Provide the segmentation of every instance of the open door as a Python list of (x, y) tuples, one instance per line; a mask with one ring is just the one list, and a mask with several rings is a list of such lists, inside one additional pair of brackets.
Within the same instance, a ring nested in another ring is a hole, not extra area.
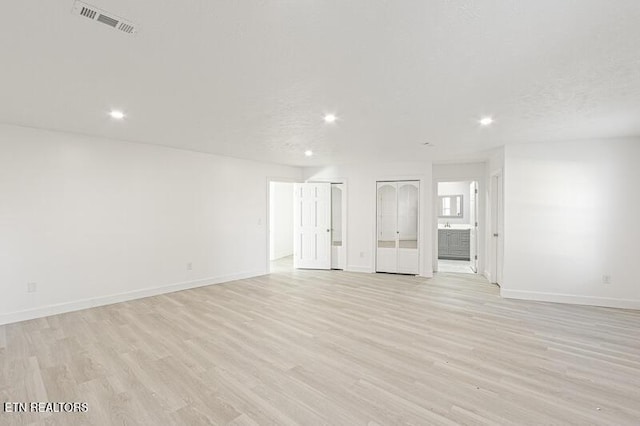
[(474, 273), (477, 273), (478, 267), (478, 183), (475, 181), (470, 183), (470, 257), (470, 265)]
[(331, 269), (331, 183), (304, 183), (302, 184), (294, 184), (294, 268), (315, 269)]
[(344, 270), (345, 266), (346, 251), (344, 245), (345, 236), (343, 222), (343, 217), (345, 216), (344, 201), (344, 185), (341, 183), (331, 183), (331, 212), (332, 210), (331, 223), (332, 225), (331, 230), (331, 265), (332, 269)]

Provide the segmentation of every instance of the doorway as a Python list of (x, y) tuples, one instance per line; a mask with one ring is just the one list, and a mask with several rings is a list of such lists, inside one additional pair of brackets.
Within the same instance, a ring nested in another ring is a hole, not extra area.
[(268, 185), (269, 192), (268, 197), (269, 227), (268, 234), (268, 272), (290, 272), (294, 269), (345, 269), (347, 253), (346, 242), (346, 215), (347, 211), (346, 194), (346, 182), (330, 182), (300, 183), (269, 180)]
[(283, 182), (271, 181), (269, 184), (269, 259), (271, 272), (284, 272), (293, 268), (293, 231), (294, 227), (293, 208), (294, 182)]
[(438, 182), (437, 187), (437, 257), (438, 262), (437, 271), (442, 272), (467, 273), (473, 274), (478, 272), (478, 206), (479, 202), (478, 189), (478, 182), (474, 180), (466, 180), (464, 181)]

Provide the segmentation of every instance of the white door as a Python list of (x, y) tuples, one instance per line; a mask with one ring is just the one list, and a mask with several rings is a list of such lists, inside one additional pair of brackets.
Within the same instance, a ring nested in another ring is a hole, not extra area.
[(331, 269), (331, 183), (304, 183), (302, 184), (294, 184), (294, 268), (321, 269)]
[(397, 217), (397, 182), (377, 182), (377, 230), (376, 271), (395, 273), (397, 272), (397, 242), (398, 238)]
[(345, 245), (345, 227), (342, 220), (345, 216), (344, 185), (340, 183), (331, 183), (331, 241), (331, 269), (344, 270), (346, 254)]
[(470, 226), (471, 224), (470, 233), (470, 258), (471, 268), (475, 274), (477, 273), (478, 257), (478, 207), (478, 183), (474, 181), (470, 185)]
[(398, 204), (398, 250), (397, 273), (415, 274), (419, 274), (418, 239), (419, 229), (418, 225), (419, 221), (419, 182), (415, 181), (410, 181), (406, 182), (397, 182)]

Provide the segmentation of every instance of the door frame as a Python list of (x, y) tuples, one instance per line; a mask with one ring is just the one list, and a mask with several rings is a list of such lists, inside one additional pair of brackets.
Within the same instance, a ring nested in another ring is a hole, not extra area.
[[(301, 179), (278, 177), (266, 177), (266, 218), (265, 222), (266, 236), (266, 257), (265, 270), (267, 275), (271, 273), (270, 265), (271, 267), (270, 251), (271, 239), (270, 218), (271, 196), (271, 183), (289, 183), (293, 184), (298, 183), (302, 183)], [(293, 210), (293, 203), (291, 207)]]
[(371, 186), (372, 190), (371, 196), (372, 204), (371, 208), (373, 220), (372, 233), (371, 232), (372, 262), (369, 271), (371, 273), (376, 273), (377, 257), (377, 182), (384, 182), (413, 181), (418, 181), (420, 186), (419, 199), (419, 218), (418, 225), (419, 229), (418, 256), (419, 261), (418, 276), (430, 278), (433, 276), (431, 268), (428, 268), (428, 263), (425, 255), (427, 252), (425, 245), (429, 238), (427, 238), (427, 215), (429, 210), (427, 201), (431, 199), (431, 194), (428, 192), (433, 188), (429, 185), (428, 176), (423, 174), (415, 174), (411, 175), (386, 175), (374, 176)]
[[(473, 239), (470, 238), (470, 245), (471, 242), (475, 243), (475, 247), (470, 246), (470, 260), (472, 265), (472, 269), (475, 274), (477, 274), (479, 269), (478, 264), (479, 266), (480, 230), (480, 222), (479, 218), (480, 206), (479, 200), (480, 192), (479, 187), (480, 185), (478, 181), (471, 181), (470, 190), (470, 218), (471, 220), (471, 212), (473, 212), (473, 222), (471, 223), (474, 230)], [(474, 253), (475, 258), (471, 258), (472, 253)], [(471, 248), (475, 249), (472, 252)], [(473, 189), (473, 194), (471, 191)]]
[[(456, 182), (475, 181), (478, 185), (478, 192), (477, 197), (483, 197), (486, 191), (486, 176), (473, 176), (469, 177), (463, 176), (457, 176), (453, 177), (433, 178), (433, 247), (432, 251), (433, 255), (433, 272), (438, 272), (438, 184), (442, 182)], [(482, 198), (478, 198), (478, 209), (476, 213), (476, 218), (478, 225), (476, 240), (478, 260), (477, 275), (483, 275), (481, 271), (486, 268), (485, 262), (488, 257), (486, 251), (485, 244), (481, 244), (480, 235), (485, 235), (486, 223), (488, 219), (485, 214), (483, 208), (486, 208)], [(485, 243), (485, 239), (483, 236), (482, 243)]]
[[(504, 177), (502, 168), (494, 171), (490, 174), (489, 185), (490, 204), (489, 209), (489, 217), (490, 223), (488, 235), (490, 239), (488, 244), (490, 255), (490, 261), (488, 265), (487, 277), (490, 282), (500, 285), (500, 281), (502, 281), (502, 274), (504, 254)], [(499, 252), (499, 239), (502, 239), (502, 253)], [(498, 237), (494, 237), (494, 233), (498, 233)]]

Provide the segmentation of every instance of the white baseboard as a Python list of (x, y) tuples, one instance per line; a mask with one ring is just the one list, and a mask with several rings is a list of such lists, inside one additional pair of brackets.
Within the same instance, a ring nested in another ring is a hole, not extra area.
[(293, 252), (288, 252), (284, 251), (286, 252), (280, 252), (274, 253), (274, 257), (269, 260), (273, 261), (286, 257), (292, 256), (293, 254)]
[(585, 296), (565, 294), (555, 293), (502, 289), (500, 289), (500, 295), (504, 298), (539, 301), (570, 304), (597, 306), (640, 310), (640, 300), (636, 299), (626, 299), (602, 297)]
[(2, 325), (75, 311), (122, 302), (200, 287), (217, 284), (264, 275), (265, 271), (255, 271), (214, 277), (196, 280), (137, 290), (105, 296), (74, 301), (51, 305), (4, 314), (0, 314), (0, 325)]
[(344, 269), (348, 272), (368, 273), (373, 273), (372, 269), (369, 267), (350, 265), (349, 265)]

